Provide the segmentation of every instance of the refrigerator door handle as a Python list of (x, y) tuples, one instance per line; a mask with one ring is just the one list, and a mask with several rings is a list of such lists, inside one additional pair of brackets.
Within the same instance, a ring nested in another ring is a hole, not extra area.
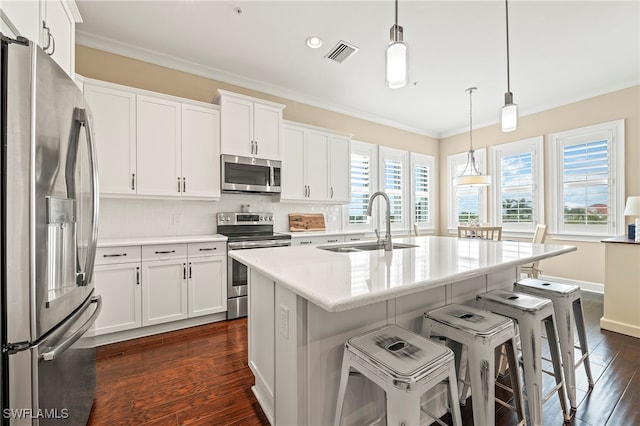
[[(77, 126), (84, 126), (86, 135), (89, 162), (90, 162), (89, 172), (91, 184), (91, 199), (92, 203), (91, 224), (91, 229), (87, 249), (86, 262), (84, 271), (79, 273), (77, 283), (78, 285), (85, 286), (91, 282), (95, 263), (95, 254), (97, 249), (99, 196), (97, 161), (96, 155), (95, 144), (93, 137), (93, 127), (86, 109), (76, 108), (74, 112), (75, 121)], [(79, 127), (75, 133), (79, 136)]]
[(97, 306), (94, 312), (84, 324), (70, 336), (50, 350), (41, 354), (39, 357), (42, 361), (53, 361), (70, 347), (83, 336), (86, 332), (93, 324), (97, 318), (102, 308), (102, 300), (100, 295), (92, 297), (90, 303), (97, 303)]

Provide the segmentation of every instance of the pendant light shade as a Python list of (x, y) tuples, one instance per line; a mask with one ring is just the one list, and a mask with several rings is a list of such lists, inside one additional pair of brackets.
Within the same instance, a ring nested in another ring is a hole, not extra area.
[(510, 89), (510, 64), (509, 41), (509, 29), (508, 6), (508, 0), (505, 0), (506, 26), (506, 36), (507, 58), (507, 91), (505, 94), (505, 104), (501, 111), (501, 124), (502, 132), (510, 132), (516, 130), (518, 121), (518, 106), (513, 103), (513, 95)]
[(403, 40), (403, 27), (397, 24), (398, 18), (398, 0), (395, 0), (395, 23), (390, 30), (390, 43), (386, 50), (386, 85), (390, 88), (401, 88), (408, 84), (408, 48), (406, 44)]
[(491, 184), (491, 176), (481, 174), (478, 169), (475, 158), (475, 152), (473, 148), (472, 137), (472, 94), (478, 88), (472, 87), (466, 90), (469, 94), (469, 104), (470, 128), (469, 132), (470, 140), (470, 147), (467, 158), (467, 162), (462, 173), (453, 179), (453, 184), (457, 187), (487, 186)]

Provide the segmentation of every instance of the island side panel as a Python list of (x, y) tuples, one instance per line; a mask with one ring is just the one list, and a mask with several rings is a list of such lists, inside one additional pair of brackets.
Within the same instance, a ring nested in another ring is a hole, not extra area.
[(274, 328), (275, 316), (274, 304), (275, 294), (275, 283), (250, 268), (248, 272), (248, 364), (255, 378), (255, 384), (252, 389), (266, 416), (272, 425), (276, 424), (274, 420), (275, 410), (275, 332)]

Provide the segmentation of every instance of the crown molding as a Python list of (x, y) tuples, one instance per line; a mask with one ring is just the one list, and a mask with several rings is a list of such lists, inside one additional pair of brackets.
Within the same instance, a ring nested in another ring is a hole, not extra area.
[(438, 133), (425, 129), (410, 126), (375, 115), (333, 104), (282, 87), (269, 84), (265, 82), (247, 78), (215, 68), (202, 65), (173, 56), (143, 48), (104, 37), (94, 35), (80, 30), (76, 30), (76, 44), (118, 55), (184, 72), (257, 91), (312, 106), (405, 131), (437, 139), (441, 137)]

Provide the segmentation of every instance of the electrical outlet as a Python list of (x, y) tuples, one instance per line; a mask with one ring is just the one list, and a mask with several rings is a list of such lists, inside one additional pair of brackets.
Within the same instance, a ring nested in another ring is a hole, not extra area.
[(280, 307), (280, 332), (283, 337), (287, 339), (289, 339), (289, 309), (285, 306), (281, 304), (279, 307)]

